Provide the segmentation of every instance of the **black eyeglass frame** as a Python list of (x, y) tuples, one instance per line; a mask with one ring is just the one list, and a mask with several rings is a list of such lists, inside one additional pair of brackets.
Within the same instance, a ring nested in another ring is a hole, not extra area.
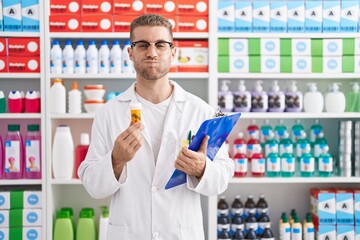
[[(148, 42), (143, 40), (139, 40), (141, 41), (136, 41), (131, 43), (131, 48), (135, 47), (136, 45), (137, 44), (143, 42), (141, 43), (145, 43), (149, 44), (149, 48), (151, 45), (152, 44)], [(154, 44), (156, 47), (156, 44), (161, 43), (165, 43), (169, 45), (171, 50), (174, 46), (174, 43), (166, 41), (157, 41), (159, 42), (155, 42)]]

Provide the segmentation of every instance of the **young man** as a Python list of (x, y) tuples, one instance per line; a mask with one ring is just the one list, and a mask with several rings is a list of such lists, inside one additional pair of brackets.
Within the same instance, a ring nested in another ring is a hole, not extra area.
[[(110, 214), (107, 240), (148, 240), (152, 239), (173, 240), (204, 240), (200, 193), (207, 196), (219, 194), (225, 190), (233, 173), (233, 162), (228, 156), (226, 149), (222, 146), (213, 162), (206, 157), (207, 137), (204, 138), (200, 149), (197, 153), (179, 145), (182, 140), (187, 139), (190, 130), (195, 132), (204, 120), (212, 117), (215, 111), (201, 99), (187, 92), (174, 82), (169, 80), (168, 73), (176, 52), (173, 42), (172, 29), (169, 21), (158, 15), (149, 14), (138, 17), (131, 24), (130, 35), (131, 47), (127, 50), (136, 70), (136, 82), (122, 94), (110, 101), (96, 113), (92, 130), (92, 140), (86, 159), (79, 168), (79, 176), (90, 195), (94, 198), (105, 198), (111, 196)], [(165, 186), (176, 167), (187, 174), (187, 183), (165, 190)], [(131, 125), (130, 103), (142, 103), (142, 121)]]

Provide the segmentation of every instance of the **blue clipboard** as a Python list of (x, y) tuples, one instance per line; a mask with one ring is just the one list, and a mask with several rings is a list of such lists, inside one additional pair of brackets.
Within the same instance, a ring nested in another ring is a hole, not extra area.
[[(190, 150), (197, 151), (200, 147), (203, 138), (207, 135), (211, 137), (208, 141), (207, 151), (206, 156), (211, 160), (213, 160), (218, 151), (232, 130), (236, 123), (240, 117), (241, 113), (237, 113), (229, 116), (218, 117), (211, 119), (205, 120), (201, 125), (193, 139), (188, 147)], [(187, 179), (186, 174), (180, 170), (176, 169), (167, 183), (164, 189), (169, 189), (176, 186), (186, 183)]]

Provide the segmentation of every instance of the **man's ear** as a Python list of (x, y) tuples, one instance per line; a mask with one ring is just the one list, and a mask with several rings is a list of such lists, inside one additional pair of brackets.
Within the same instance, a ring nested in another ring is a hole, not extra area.
[(174, 47), (171, 49), (171, 62), (173, 62), (173, 59), (174, 61), (176, 55), (177, 49), (178, 48)]
[(131, 47), (129, 47), (128, 46), (127, 51), (129, 55), (130, 60), (133, 61), (133, 51)]

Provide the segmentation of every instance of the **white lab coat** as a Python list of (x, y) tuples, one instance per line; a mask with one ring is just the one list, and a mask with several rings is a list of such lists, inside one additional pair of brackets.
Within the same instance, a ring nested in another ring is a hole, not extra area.
[(85, 160), (79, 168), (79, 176), (86, 189), (92, 197), (98, 199), (112, 196), (110, 210), (107, 240), (204, 240), (200, 194), (208, 196), (222, 193), (227, 188), (229, 180), (232, 176), (234, 168), (233, 162), (228, 156), (226, 149), (222, 147), (213, 162), (207, 159), (205, 171), (200, 182), (194, 177), (187, 176), (187, 183), (167, 190), (164, 187), (175, 169), (174, 163), (180, 149), (180, 139), (187, 139), (189, 129), (194, 133), (205, 119), (211, 118), (215, 110), (199, 98), (183, 90), (178, 84), (171, 82), (174, 86), (174, 95), (169, 107), (164, 126), (162, 141), (156, 164), (153, 155), (146, 124), (146, 118), (143, 122), (145, 128), (142, 134), (144, 138), (143, 144), (132, 160), (128, 162), (119, 179), (115, 178), (112, 166), (111, 154), (115, 139), (130, 125), (130, 114), (129, 103), (137, 101), (134, 89), (134, 84), (127, 90), (116, 98), (110, 101), (95, 114), (90, 147)]

